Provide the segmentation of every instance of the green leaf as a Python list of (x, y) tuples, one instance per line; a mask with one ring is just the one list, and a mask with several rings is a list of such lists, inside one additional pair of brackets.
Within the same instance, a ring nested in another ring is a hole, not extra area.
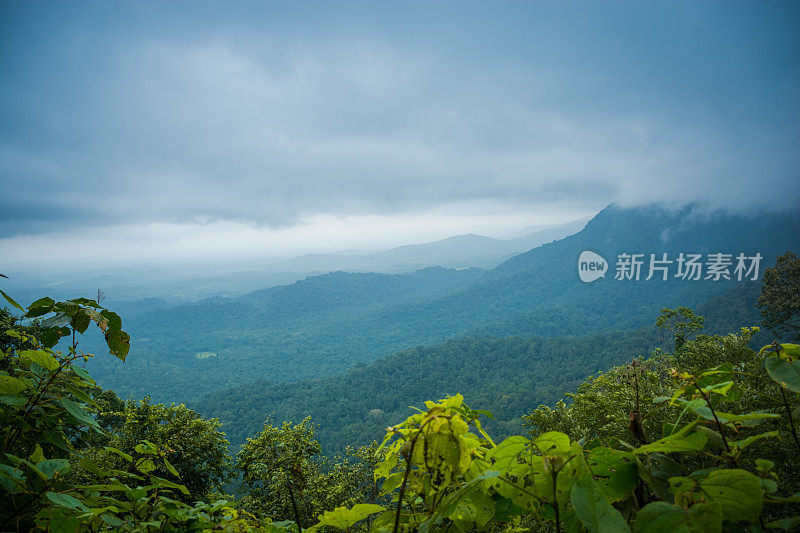
[(62, 337), (70, 335), (70, 330), (65, 326), (60, 327), (55, 327), (49, 328), (43, 331), (40, 336), (43, 345), (48, 348), (51, 348), (57, 344)]
[(184, 495), (189, 495), (189, 491), (184, 485), (173, 482), (156, 476), (152, 476), (152, 479), (158, 483), (162, 487), (172, 488), (180, 490)]
[(718, 383), (702, 388), (703, 392), (710, 393), (718, 394), (726, 397), (728, 393), (734, 385), (734, 381), (728, 381), (726, 382)]
[(343, 507), (338, 507), (331, 511), (325, 511), (319, 518), (319, 522), (306, 530), (310, 532), (320, 529), (326, 526), (344, 530), (349, 528), (356, 523), (373, 514), (384, 511), (384, 507), (374, 504), (357, 504), (350, 509)]
[(5, 405), (21, 406), (25, 405), (28, 401), (26, 397), (22, 396), (0, 395), (0, 403), (7, 404)]
[(87, 471), (102, 477), (107, 477), (108, 473), (99, 468), (95, 463), (85, 457), (81, 457), (79, 460), (79, 464)]
[(136, 468), (140, 473), (146, 474), (153, 471), (157, 468), (153, 460), (149, 459), (145, 459), (140, 461), (136, 464)]
[(49, 371), (55, 371), (62, 365), (48, 352), (41, 350), (25, 350), (18, 353), (20, 358), (29, 360), (38, 364)]
[(69, 495), (50, 492), (46, 492), (45, 495), (50, 501), (57, 505), (77, 511), (82, 511), (87, 512), (91, 510), (77, 499)]
[(117, 448), (108, 446), (110, 447), (105, 448), (107, 451), (115, 454), (119, 456), (129, 462), (133, 462), (133, 457), (130, 455)]
[(498, 470), (505, 471), (513, 464), (515, 464), (517, 455), (527, 447), (530, 443), (529, 439), (521, 436), (513, 436), (507, 438), (495, 447), (489, 450), (486, 454), (486, 460), (490, 462), (493, 470)]
[(147, 454), (152, 455), (157, 453), (158, 449), (155, 445), (146, 441), (135, 445), (134, 449), (136, 453), (143, 454)]
[(800, 516), (795, 516), (793, 517), (785, 518), (778, 520), (772, 521), (767, 523), (766, 526), (771, 529), (780, 529), (786, 531), (791, 531), (795, 530), (800, 527)]
[[(464, 505), (469, 506), (469, 500), (475, 496), (478, 489), (483, 485), (485, 481), (502, 477), (500, 471), (486, 471), (472, 479), (457, 490), (447, 495), (437, 507), (436, 514), (429, 520), (420, 524), (420, 531), (431, 526), (443, 518), (448, 518), (455, 519), (454, 514), (462, 510)], [(476, 507), (475, 512), (475, 517), (477, 520), (479, 512)]]
[(595, 478), (596, 483), (605, 496), (613, 502), (619, 501), (629, 495), (639, 483), (638, 465), (636, 457), (631, 453), (623, 452), (603, 447), (597, 447), (587, 452), (585, 458)]
[[(780, 345), (781, 348), (780, 353), (781, 356), (787, 356), (793, 360), (800, 359), (800, 345), (796, 344), (785, 343)], [(774, 346), (770, 344), (763, 347), (757, 354), (762, 355), (768, 352), (775, 352)]]
[(754, 412), (742, 414), (737, 414), (721, 412), (717, 411), (716, 414), (721, 423), (735, 423), (749, 427), (757, 425), (764, 420), (774, 418), (778, 418), (781, 416), (773, 413), (759, 412)]
[(90, 323), (90, 317), (84, 310), (78, 310), (72, 318), (71, 323), (75, 330), (82, 334), (86, 331)]
[(180, 478), (180, 474), (179, 473), (171, 463), (165, 458), (163, 458), (163, 461), (165, 466), (170, 473), (179, 478)]
[(40, 530), (47, 531), (53, 533), (74, 533), (81, 530), (81, 526), (85, 522), (79, 518), (77, 513), (69, 509), (62, 507), (54, 507), (50, 505), (41, 509), (37, 516), (37, 524)]
[(0, 374), (0, 394), (18, 395), (30, 387), (24, 382), (11, 376)]
[(129, 351), (130, 347), (130, 337), (126, 332), (119, 330), (114, 330), (110, 329), (105, 332), (105, 337), (110, 353), (114, 355), (124, 362)]
[(569, 437), (563, 433), (552, 431), (550, 432), (546, 432), (535, 439), (536, 446), (543, 455), (559, 455), (563, 456), (569, 453), (571, 447)]
[(661, 501), (648, 504), (638, 512), (634, 525), (633, 533), (721, 533), (722, 519), (722, 510), (719, 504), (696, 504), (687, 510), (679, 506)]
[(94, 381), (90, 374), (82, 368), (78, 366), (73, 365), (71, 368), (74, 373), (81, 378), (91, 384), (94, 384)]
[(35, 301), (28, 307), (28, 311), (25, 315), (26, 318), (33, 318), (41, 316), (46, 314), (50, 312), (55, 304), (55, 302), (52, 298), (46, 297)]
[(739, 449), (743, 449), (755, 442), (763, 438), (779, 438), (779, 431), (770, 431), (748, 437), (744, 439), (736, 441), (729, 441), (730, 445), (738, 447)]
[(36, 466), (49, 480), (57, 473), (66, 469), (69, 465), (69, 459), (50, 459), (37, 462)]
[(114, 331), (121, 331), (121, 318), (115, 313), (105, 309), (104, 309), (99, 313), (105, 320), (105, 325), (107, 329)]
[(97, 309), (101, 309), (102, 307), (97, 301), (85, 298), (77, 298), (68, 300), (68, 302), (83, 306), (92, 307)]
[(29, 456), (30, 460), (36, 463), (45, 460), (45, 457), (42, 449), (40, 445), (38, 444), (37, 443), (34, 452)]
[(7, 302), (19, 310), (24, 311), (24, 308), (7, 294), (4, 291), (0, 290), (0, 295), (2, 295)]
[(113, 481), (110, 483), (104, 484), (100, 484), (84, 485), (77, 487), (81, 490), (89, 491), (106, 492), (125, 492), (130, 488), (118, 481)]
[(691, 423), (680, 430), (670, 435), (652, 443), (644, 445), (632, 451), (636, 454), (684, 452), (702, 451), (707, 441), (706, 436), (698, 432), (691, 432), (696, 423)]
[(570, 501), (575, 512), (583, 525), (592, 533), (612, 533), (630, 531), (622, 515), (613, 507), (609, 503), (593, 481), (584, 478), (577, 481), (572, 487)]
[(65, 388), (80, 401), (93, 406), (100, 407), (95, 400), (85, 392), (78, 387), (71, 384), (66, 384)]
[(49, 477), (43, 472), (34, 464), (24, 459), (20, 459), (22, 463), (23, 463), (35, 474), (43, 481), (46, 481)]
[(59, 312), (54, 316), (42, 321), (41, 323), (43, 327), (47, 328), (56, 327), (60, 327), (65, 326), (70, 323), (70, 318), (68, 315)]
[(90, 414), (83, 410), (81, 406), (75, 402), (66, 398), (60, 398), (59, 401), (64, 408), (78, 421), (95, 428), (99, 427), (96, 421)]
[[(487, 498), (476, 490), (464, 495), (464, 496), (458, 503), (457, 507), (454, 512), (449, 513), (449, 518), (457, 527), (457, 531), (485, 531), (487, 523), (495, 516), (496, 510), (493, 499)], [(430, 531), (442, 530), (442, 528), (431, 528), (436, 522), (435, 518), (425, 524), (425, 528), (420, 527), (420, 533), (427, 529)]]
[(800, 345), (796, 344), (791, 344), (787, 343), (782, 345), (781, 356), (789, 356), (792, 360), (796, 360), (800, 359)]
[(762, 511), (763, 490), (758, 477), (746, 471), (739, 469), (725, 469), (711, 471), (708, 476), (699, 482), (699, 487), (711, 501), (719, 503), (726, 519), (735, 522), (744, 520), (751, 521), (757, 521)]
[(796, 392), (800, 392), (800, 360), (792, 361), (788, 361), (776, 356), (766, 358), (765, 365), (768, 373), (772, 379), (783, 387)]
[(9, 465), (0, 463), (0, 486), (3, 486), (10, 494), (17, 494), (25, 491), (26, 476), (22, 470)]

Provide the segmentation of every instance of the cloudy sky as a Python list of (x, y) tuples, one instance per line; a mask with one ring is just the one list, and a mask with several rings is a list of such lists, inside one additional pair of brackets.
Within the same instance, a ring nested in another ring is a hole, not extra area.
[(592, 214), (611, 201), (624, 205), (697, 202), (736, 210), (780, 209), (800, 201), (800, 5), (796, 2), (243, 2), (194, 2), (0, 2), (0, 261), (17, 264), (52, 257), (101, 261), (262, 253), (266, 255), (352, 248), (377, 248), (470, 232), (499, 236), (528, 225), (563, 222)]

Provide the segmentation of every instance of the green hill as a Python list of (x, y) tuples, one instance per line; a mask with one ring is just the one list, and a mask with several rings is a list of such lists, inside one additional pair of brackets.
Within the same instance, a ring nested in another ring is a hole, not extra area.
[[(486, 425), (498, 437), (522, 432), (521, 416), (541, 404), (554, 404), (566, 392), (574, 389), (589, 375), (647, 354), (661, 343), (662, 333), (651, 326), (631, 331), (606, 332), (579, 338), (464, 337), (429, 347), (420, 347), (396, 353), (338, 376), (292, 383), (276, 383), (264, 380), (213, 393), (192, 405), (207, 417), (219, 417), (233, 445), (242, 444), (247, 436), (255, 434), (266, 419), (300, 421), (309, 414), (320, 427), (318, 434), (321, 442), (330, 450), (339, 450), (348, 445), (363, 444), (382, 438), (386, 426), (409, 415), (409, 406), (452, 393), (461, 392), (476, 406), (491, 411), (496, 417)], [(758, 283), (744, 283), (698, 307), (697, 312), (706, 317), (705, 333), (735, 332), (744, 324), (757, 325), (759, 317), (754, 304), (759, 292)], [(768, 336), (762, 333), (754, 344), (768, 342)]]
[[(459, 336), (581, 336), (612, 330), (633, 329), (648, 325), (661, 307), (694, 306), (737, 285), (736, 281), (661, 279), (620, 281), (613, 279), (614, 261), (618, 253), (669, 253), (674, 257), (678, 252), (763, 254), (762, 268), (788, 249), (799, 250), (795, 228), (800, 226), (798, 214), (749, 217), (721, 214), (707, 217), (688, 208), (672, 212), (658, 208), (628, 209), (609, 207), (595, 217), (582, 232), (515, 257), (490, 271), (431, 268), (405, 275), (333, 273), (231, 299), (213, 299), (186, 306), (160, 308), (125, 319), (134, 342), (128, 364), (112, 365), (100, 360), (90, 362), (90, 369), (102, 384), (124, 395), (151, 394), (160, 401), (190, 401), (214, 391), (263, 379), (277, 382), (326, 377), (344, 372), (359, 362), (370, 362), (399, 350), (440, 343)], [(586, 285), (577, 278), (577, 255), (589, 248), (608, 258), (611, 270), (605, 278)]]

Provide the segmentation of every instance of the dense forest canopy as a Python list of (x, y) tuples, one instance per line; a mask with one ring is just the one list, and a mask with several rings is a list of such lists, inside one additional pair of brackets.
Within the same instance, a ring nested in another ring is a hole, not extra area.
[[(403, 421), (400, 415), (386, 429), (383, 441), (333, 455), (322, 453), (313, 418), (281, 423), (267, 419), (232, 457), (218, 419), (206, 419), (182, 405), (154, 404), (149, 400), (122, 402), (112, 391), (99, 388), (79, 362), (91, 356), (77, 350), (78, 340), (93, 322), (103, 333), (109, 351), (120, 363), (128, 358), (130, 341), (119, 316), (92, 299), (58, 302), (44, 298), (24, 308), (3, 291), (2, 296), (32, 323), (4, 310), (0, 377), (3, 457), (0, 461), (0, 486), (6, 495), (0, 516), (5, 530), (239, 531), (356, 530), (387, 531), (460, 531), (483, 530), (657, 531), (790, 530), (800, 524), (798, 412), (800, 408), (800, 345), (775, 341), (758, 350), (751, 348), (759, 329), (745, 327), (717, 336), (703, 333), (706, 320), (686, 307), (662, 310), (654, 330), (643, 330), (621, 344), (623, 349), (649, 344), (651, 349), (586, 379), (566, 400), (531, 408), (522, 419), (528, 430), (502, 438), (487, 431), (493, 414), (468, 407), (460, 392), (430, 402)], [(514, 359), (544, 341), (469, 338), (436, 348), (396, 354), (424, 370), (425, 360), (443, 350), (475, 351), (482, 372), (494, 373), (496, 361), (480, 359), (498, 345)], [(758, 300), (763, 318), (786, 312), (785, 293), (796, 289), (796, 256), (788, 253), (767, 274)], [(727, 309), (753, 308), (752, 285), (709, 302), (708, 309), (722, 325)], [(791, 328), (791, 319), (774, 324), (772, 334)], [(66, 351), (52, 350), (61, 337), (71, 341)], [(410, 371), (392, 380), (414, 382)]]
[[(130, 304), (125, 326), (135, 339), (130, 361), (123, 366), (96, 357), (86, 367), (99, 382), (127, 398), (148, 394), (158, 401), (193, 402), (208, 394), (261, 379), (280, 382), (322, 378), (340, 374), (360, 363), (370, 363), (398, 351), (442, 343), (459, 336), (532, 337), (580, 336), (649, 326), (661, 308), (696, 307), (741, 283), (737, 278), (714, 280), (650, 279), (617, 281), (613, 277), (614, 259), (619, 253), (667, 253), (674, 261), (679, 253), (713, 254), (719, 252), (762, 256), (760, 271), (788, 249), (797, 249), (796, 227), (800, 227), (800, 216), (796, 213), (752, 217), (722, 213), (709, 214), (699, 209), (625, 208), (610, 206), (592, 219), (581, 232), (518, 255), (491, 270), (431, 268), (398, 275), (338, 272), (309, 278), (290, 285), (273, 287), (236, 298), (215, 298), (181, 306), (153, 306), (153, 302), (142, 302), (139, 312)], [(594, 250), (610, 261), (612, 270), (606, 278), (586, 285), (576, 275), (577, 260), (582, 250)], [(103, 339), (89, 331), (81, 346), (89, 351), (102, 349)]]
[[(380, 437), (384, 428), (407, 412), (408, 406), (438, 395), (459, 392), (495, 415), (484, 424), (498, 436), (507, 436), (522, 431), (522, 417), (532, 406), (555, 403), (565, 392), (573, 390), (590, 375), (627, 361), (632, 357), (648, 357), (655, 349), (668, 347), (663, 330), (654, 325), (634, 330), (607, 332), (581, 337), (508, 337), (480, 336), (460, 337), (437, 345), (401, 351), (338, 376), (292, 383), (284, 383), (262, 380), (213, 393), (190, 404), (204, 415), (220, 419), (231, 442), (238, 445), (255, 432), (265, 418), (299, 421), (309, 414), (320, 425), (317, 434), (326, 451), (339, 451), (350, 445), (362, 445)], [(760, 320), (755, 304), (759, 291), (758, 283), (744, 283), (697, 307), (697, 312), (706, 318), (702, 331), (712, 334), (736, 331), (741, 324), (756, 324)], [(772, 338), (762, 331), (752, 345), (763, 345)]]

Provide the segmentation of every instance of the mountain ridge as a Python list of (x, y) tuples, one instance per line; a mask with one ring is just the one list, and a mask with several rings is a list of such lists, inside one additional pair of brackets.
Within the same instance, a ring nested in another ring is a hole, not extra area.
[[(409, 406), (421, 405), (423, 401), (459, 392), (463, 394), (471, 407), (492, 411), (494, 418), (483, 423), (498, 438), (523, 432), (520, 416), (543, 404), (552, 405), (591, 374), (648, 354), (663, 342), (663, 333), (651, 325), (636, 330), (608, 331), (578, 338), (466, 336), (448, 340), (442, 344), (410, 348), (383, 357), (367, 365), (354, 368), (343, 374), (315, 380), (285, 383), (263, 380), (212, 393), (191, 404), (206, 417), (220, 418), (233, 447), (243, 444), (245, 437), (256, 432), (265, 420), (298, 422), (310, 415), (319, 426), (317, 436), (329, 450), (340, 451), (345, 445), (364, 444), (381, 438), (387, 425), (409, 414)], [(757, 283), (749, 282), (737, 286), (697, 307), (696, 312), (706, 318), (704, 333), (723, 334), (761, 323), (755, 304), (760, 289)], [(753, 341), (753, 346), (765, 345), (771, 337), (764, 332)], [(652, 324), (656, 315), (649, 317)]]
[[(736, 281), (631, 280), (618, 282), (610, 276), (589, 284), (579, 282), (576, 262), (581, 249), (596, 249), (611, 261), (617, 251), (608, 244), (618, 242), (619, 251), (636, 252), (714, 251), (763, 253), (762, 269), (788, 249), (798, 250), (795, 231), (798, 215), (776, 215), (756, 220), (732, 216), (711, 222), (701, 219), (685, 221), (686, 213), (654, 209), (634, 210), (611, 207), (602, 212), (579, 233), (521, 254), (490, 270), (427, 269), (409, 274), (328, 274), (241, 297), (153, 311), (125, 322), (135, 341), (131, 356), (123, 369), (97, 363), (93, 370), (99, 381), (126, 394), (143, 394), (156, 388), (159, 400), (196, 399), (206, 393), (268, 376), (275, 382), (324, 377), (342, 372), (358, 362), (368, 362), (402, 349), (440, 343), (464, 335), (580, 336), (616, 329), (635, 329), (646, 325), (661, 307), (694, 306), (737, 285)], [(217, 355), (197, 360), (197, 353)], [(672, 232), (670, 239), (662, 239), (664, 232)], [(139, 380), (147, 375), (147, 387)]]

